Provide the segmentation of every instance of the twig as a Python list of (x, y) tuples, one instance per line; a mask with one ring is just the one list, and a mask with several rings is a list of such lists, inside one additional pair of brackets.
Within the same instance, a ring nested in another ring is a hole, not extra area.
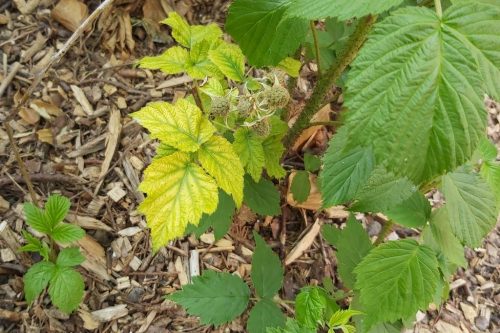
[[(41, 182), (50, 183), (55, 182), (60, 183), (75, 184), (81, 184), (85, 182), (76, 176), (72, 176), (61, 174), (48, 174), (38, 173), (36, 174), (28, 174), (28, 177), (34, 182)], [(14, 183), (26, 183), (24, 177), (20, 176), (16, 176), (12, 178), (6, 177), (0, 177), (0, 188), (8, 185)]]
[(315, 26), (315, 22), (314, 21), (310, 21), (310, 26), (312, 33), (314, 44), (315, 50), (315, 54), (317, 66), (318, 78), (322, 77), (321, 76), (320, 54), (319, 52), (320, 50), (319, 45), (318, 34)]
[(28, 319), (29, 315), (29, 313), (25, 312), (20, 312), (10, 311), (5, 309), (1, 309), (0, 307), (0, 319), (6, 320), (9, 321), (20, 321), (26, 319)]
[(11, 70), (8, 75), (4, 78), (0, 85), (0, 97), (4, 96), (3, 95), (10, 83), (16, 75), (20, 68), (21, 68), (21, 64), (18, 62), (16, 62), (12, 65)]
[(376, 20), (377, 16), (368, 15), (359, 23), (347, 44), (337, 59), (328, 70), (321, 78), (318, 82), (311, 96), (299, 117), (290, 130), (284, 140), (285, 147), (291, 147), (303, 130), (309, 126), (310, 120), (319, 109), (323, 102), (329, 90), (352, 61), (353, 61), (366, 39), (368, 34)]

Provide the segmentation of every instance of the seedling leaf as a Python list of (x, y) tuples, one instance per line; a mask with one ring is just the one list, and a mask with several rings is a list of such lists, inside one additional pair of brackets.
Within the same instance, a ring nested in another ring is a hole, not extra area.
[(27, 271), (23, 278), (24, 284), (24, 290), (26, 301), (30, 303), (46, 288), (51, 278), (55, 272), (56, 267), (52, 262), (43, 261), (35, 264)]
[(72, 224), (64, 223), (58, 223), (51, 232), (50, 236), (57, 242), (65, 244), (73, 242), (79, 240), (85, 236), (85, 231), (78, 226)]
[(50, 281), (48, 292), (50, 296), (52, 303), (58, 307), (62, 311), (68, 314), (77, 309), (82, 300), (84, 292), (84, 282), (82, 276), (78, 272), (71, 268), (67, 267), (57, 267)]
[(59, 267), (71, 267), (79, 265), (85, 261), (85, 257), (81, 254), (79, 249), (75, 247), (71, 247), (73, 248), (66, 248), (61, 250), (58, 256), (56, 261), (56, 265)]

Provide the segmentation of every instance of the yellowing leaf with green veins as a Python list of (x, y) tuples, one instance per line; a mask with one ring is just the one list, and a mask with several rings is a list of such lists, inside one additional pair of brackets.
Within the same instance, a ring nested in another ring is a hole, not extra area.
[(292, 77), (296, 78), (300, 75), (299, 74), (301, 66), (301, 62), (297, 60), (290, 57), (283, 59), (276, 67), (282, 70)]
[(188, 223), (197, 225), (203, 213), (210, 214), (214, 212), (218, 203), (218, 191), (216, 182), (198, 165), (192, 161), (190, 154), (182, 152), (177, 152), (169, 156), (154, 160), (144, 173), (144, 180), (140, 186), (140, 190), (146, 193), (148, 197), (139, 205), (139, 210), (145, 214), (148, 226), (151, 230), (153, 245), (155, 251), (172, 240), (183, 235)]
[(217, 49), (210, 51), (209, 56), (210, 59), (219, 69), (226, 77), (237, 82), (242, 82), (245, 78), (245, 59), (243, 54), (241, 50), (237, 45), (232, 44), (222, 43)]
[(233, 146), (247, 172), (251, 175), (255, 182), (258, 182), (261, 176), (265, 161), (265, 155), (262, 143), (262, 138), (252, 131), (247, 128), (239, 128), (234, 134), (234, 139)]
[(225, 95), (225, 90), (223, 85), (222, 84), (218, 79), (214, 78), (209, 78), (207, 82), (207, 83), (200, 87), (200, 90), (204, 93), (212, 97), (217, 97), (215, 96), (221, 97)]
[(186, 67), (189, 59), (189, 54), (187, 50), (179, 46), (175, 46), (168, 49), (162, 54), (158, 56), (149, 57), (145, 57), (139, 60), (139, 67), (147, 69), (158, 69), (167, 74), (177, 74), (186, 71)]
[(211, 76), (219, 78), (223, 78), (223, 75), (219, 69), (209, 58), (209, 53), (215, 45), (208, 41), (203, 40), (193, 45), (189, 53), (189, 60), (186, 65), (185, 69), (189, 76), (196, 79), (203, 79), (207, 76)]
[(186, 47), (192, 47), (196, 43), (202, 40), (206, 40), (213, 41), (221, 37), (222, 33), (221, 29), (215, 24), (211, 24), (204, 26), (198, 25), (190, 26), (185, 19), (175, 12), (171, 12), (168, 17), (168, 18), (160, 22), (172, 27), (172, 35), (177, 42), (182, 45)]
[(151, 132), (151, 138), (157, 138), (166, 144), (170, 146), (186, 152), (193, 152), (198, 150), (202, 144), (208, 140), (216, 130), (214, 126), (209, 121), (203, 117), (199, 108), (185, 100), (180, 99), (174, 105), (164, 102), (154, 102), (147, 105), (137, 112), (133, 113), (132, 117)]
[(220, 136), (212, 136), (207, 142), (203, 144), (198, 152), (198, 158), (202, 166), (210, 175), (214, 177), (218, 184), (223, 190), (232, 195), (238, 207), (241, 205), (243, 198), (243, 181), (244, 171), (238, 156), (234, 150), (232, 145), (224, 138)]

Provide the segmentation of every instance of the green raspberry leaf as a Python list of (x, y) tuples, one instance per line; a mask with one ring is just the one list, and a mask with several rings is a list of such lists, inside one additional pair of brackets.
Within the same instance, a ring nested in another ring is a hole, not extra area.
[(280, 179), (286, 175), (286, 171), (284, 169), (281, 165), (281, 157), (286, 148), (283, 145), (282, 140), (288, 129), (288, 125), (277, 117), (275, 116), (270, 118), (271, 132), (267, 137), (263, 140), (262, 145), (264, 153), (264, 162), (266, 171), (269, 176)]
[(262, 143), (263, 139), (254, 132), (247, 128), (239, 128), (234, 134), (234, 138), (233, 147), (240, 159), (241, 163), (245, 169), (257, 183), (260, 180), (265, 162), (264, 149)]
[(356, 0), (338, 0), (334, 1), (328, 0), (317, 0), (313, 1), (307, 0), (295, 0), (285, 14), (291, 17), (298, 17), (313, 20), (323, 19), (329, 17), (336, 17), (342, 20), (347, 20), (354, 17), (362, 17), (371, 14), (378, 14), (388, 10), (400, 4), (403, 0), (364, 1)]
[(85, 261), (85, 257), (81, 254), (79, 249), (75, 247), (70, 247), (72, 248), (66, 248), (61, 250), (57, 258), (56, 263), (58, 267), (70, 267), (79, 265)]
[(280, 198), (280, 194), (273, 183), (269, 179), (261, 178), (259, 182), (256, 182), (246, 174), (244, 184), (244, 202), (254, 213), (265, 216), (273, 216), (281, 214)]
[[(372, 33), (354, 61), (348, 77), (344, 104), (348, 111), (345, 118), (346, 150), (353, 150), (360, 146), (372, 146), (376, 162), (383, 163), (397, 175), (405, 176), (416, 184), (421, 184), (461, 165), (470, 159), (485, 131), (487, 116), (483, 101), (486, 90), (473, 51), (466, 41), (468, 35), (456, 29), (459, 25), (475, 21), (471, 29), (485, 31), (489, 45), (496, 45), (498, 37), (487, 37), (494, 32), (490, 25), (497, 20), (491, 17), (491, 6), (475, 6), (476, 11), (468, 11), (466, 15), (458, 6), (449, 7), (440, 19), (432, 9), (417, 7), (408, 7), (398, 10), (381, 22), (376, 24)], [(480, 51), (500, 60), (497, 52), (491, 52), (489, 47)]]
[(304, 165), (306, 170), (312, 173), (317, 171), (320, 169), (321, 165), (321, 159), (314, 155), (309, 153), (305, 153), (304, 156)]
[(67, 267), (58, 267), (50, 281), (48, 292), (50, 296), (52, 303), (62, 311), (68, 314), (77, 309), (83, 298), (85, 285), (82, 276), (78, 272), (71, 268)]
[(421, 193), (417, 191), (413, 193), (410, 197), (396, 205), (382, 212), (392, 220), (399, 224), (412, 228), (424, 226), (430, 218), (431, 212), (431, 206), (428, 199)]
[(50, 280), (55, 273), (56, 267), (52, 262), (43, 261), (35, 264), (28, 270), (24, 276), (23, 280), (24, 284), (24, 290), (26, 301), (30, 303), (46, 288)]
[(298, 322), (296, 320), (289, 318), (287, 318), (286, 322), (285, 327), (279, 327), (267, 328), (266, 333), (316, 333), (316, 329), (311, 329), (300, 326)]
[(290, 189), (293, 195), (294, 200), (300, 203), (306, 201), (309, 196), (311, 186), (309, 178), (309, 172), (301, 170), (296, 172), (295, 176), (293, 177)]
[(494, 195), (496, 199), (497, 207), (500, 207), (500, 163), (487, 161), (481, 167), (480, 173), (482, 177), (488, 184)]
[(184, 286), (182, 290), (167, 297), (169, 299), (182, 305), (190, 315), (199, 316), (202, 324), (209, 324), (218, 325), (232, 321), (246, 309), (250, 296), (250, 290), (240, 277), (227, 273), (219, 273), (211, 270), (207, 270), (200, 276), (193, 278), (193, 283)]
[(245, 80), (245, 59), (243, 54), (240, 48), (233, 44), (223, 43), (216, 49), (209, 52), (209, 58), (219, 69), (226, 77), (237, 82), (241, 82)]
[(353, 199), (356, 194), (367, 180), (369, 179), (370, 175), (374, 168), (374, 161), (373, 154), (370, 148), (360, 148), (353, 149), (345, 153), (340, 153), (334, 139), (333, 143), (331, 143), (324, 157), (324, 170), (320, 173), (321, 189), (325, 207), (341, 204)]
[(301, 291), (297, 296), (295, 302), (296, 318), (300, 325), (310, 329), (316, 329), (318, 325), (322, 323), (323, 317), (324, 312), (327, 306), (326, 300), (318, 287), (304, 287)]
[(398, 241), (392, 241), (382, 244), (370, 251), (355, 269), (355, 273), (357, 278), (355, 288), (360, 290), (360, 297), (364, 312), (370, 315), (365, 318), (366, 328), (370, 328), (374, 324), (384, 322), (393, 322), (399, 319), (413, 316), (417, 310), (426, 308), (433, 299), (440, 276), (435, 252), (430, 248), (424, 245), (420, 245), (414, 240), (407, 239)]
[(27, 243), (23, 246), (19, 248), (19, 251), (24, 252), (38, 252), (43, 257), (45, 261), (49, 261), (49, 254), (50, 250), (48, 244), (43, 241), (42, 241), (31, 235), (31, 234), (24, 230), (22, 230), (23, 237), (26, 239)]
[(278, 306), (272, 301), (268, 299), (262, 299), (258, 302), (257, 302), (250, 312), (249, 318), (247, 324), (247, 329), (249, 333), (266, 333), (266, 329), (269, 328), (283, 327), (285, 324), (285, 317)]
[(442, 191), (445, 197), (447, 210), (452, 231), (459, 240), (465, 244), (472, 247), (479, 246), (483, 237), (495, 226), (497, 216), (495, 207), (496, 205), (495, 198), (488, 185), (478, 174), (472, 172), (468, 172), (463, 166), (456, 171), (449, 173), (442, 178)]
[(85, 236), (85, 231), (78, 226), (72, 224), (64, 223), (60, 223), (55, 226), (50, 235), (55, 241), (65, 244), (73, 242), (79, 240)]
[(63, 196), (59, 195), (51, 195), (47, 200), (45, 207), (45, 212), (49, 221), (51, 222), (51, 226), (54, 227), (59, 223), (63, 221), (69, 211), (71, 204), (69, 199)]
[(328, 224), (326, 224), (322, 226), (321, 233), (324, 238), (329, 244), (333, 246), (337, 246), (339, 238), (341, 237), (342, 231), (338, 228)]
[(238, 43), (247, 57), (250, 64), (261, 67), (270, 65), (274, 66), (279, 64), (285, 58), (295, 52), (295, 51), (304, 40), (309, 30), (309, 24), (308, 20), (298, 18), (286, 18), (284, 15), (291, 0), (235, 0), (230, 7), (226, 23), (226, 28), (229, 33)]
[(52, 225), (44, 210), (39, 208), (32, 203), (27, 202), (23, 206), (26, 219), (26, 223), (34, 229), (38, 231), (46, 234), (50, 234)]
[(254, 230), (254, 238), (256, 243), (256, 247), (252, 259), (251, 277), (257, 295), (262, 298), (271, 298), (278, 292), (282, 285), (284, 271), (281, 262), (279, 258), (258, 234)]
[(343, 282), (348, 288), (353, 289), (356, 281), (354, 273), (355, 268), (370, 251), (373, 247), (373, 246), (367, 233), (359, 222), (351, 215), (348, 220), (346, 228), (343, 229), (340, 234), (336, 244), (337, 250), (336, 254), (338, 262), (338, 272)]

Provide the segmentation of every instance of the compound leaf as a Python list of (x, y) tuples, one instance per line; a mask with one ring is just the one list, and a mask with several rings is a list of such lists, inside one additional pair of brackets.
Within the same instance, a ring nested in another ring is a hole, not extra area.
[(343, 21), (355, 17), (362, 17), (371, 14), (378, 14), (390, 9), (400, 4), (404, 0), (385, 0), (381, 1), (365, 0), (357, 0), (353, 1), (349, 0), (339, 0), (335, 1), (327, 0), (317, 0), (313, 1), (307, 0), (295, 0), (287, 11), (287, 16), (298, 17), (313, 20), (323, 19), (329, 17), (336, 17)]
[(240, 48), (235, 45), (231, 44), (222, 44), (216, 49), (209, 52), (209, 58), (219, 69), (226, 77), (237, 82), (241, 82), (245, 80), (245, 59), (243, 54)]
[(251, 277), (257, 295), (262, 298), (271, 298), (278, 292), (282, 285), (284, 271), (280, 259), (267, 245), (260, 235), (254, 232), (254, 238), (256, 243), (256, 247), (252, 259)]
[(207, 270), (200, 276), (193, 278), (193, 283), (184, 286), (182, 290), (168, 296), (169, 299), (178, 303), (183, 306), (190, 315), (199, 316), (202, 324), (209, 324), (218, 325), (229, 322), (237, 317), (246, 309), (250, 296), (250, 290), (243, 280), (237, 276), (227, 273), (223, 273)]
[(451, 228), (456, 237), (465, 244), (472, 247), (480, 245), (482, 239), (494, 226), (496, 222), (496, 205), (495, 198), (488, 185), (479, 175), (468, 171), (463, 167), (442, 177), (442, 191), (445, 197), (448, 214)]
[(355, 286), (360, 292), (360, 299), (365, 313), (369, 314), (365, 320), (368, 329), (375, 323), (386, 322), (393, 322), (399, 319), (413, 316), (418, 309), (426, 309), (435, 294), (437, 282), (440, 277), (436, 255), (432, 249), (413, 240), (392, 241), (382, 244), (370, 251), (355, 269), (355, 273), (357, 278)]
[(285, 317), (278, 306), (272, 301), (268, 299), (262, 299), (258, 302), (257, 302), (250, 312), (247, 324), (247, 329), (249, 333), (266, 333), (266, 329), (269, 328), (283, 327), (285, 324)]
[(191, 48), (195, 44), (203, 40), (212, 41), (219, 39), (222, 35), (221, 29), (214, 23), (206, 25), (198, 25), (190, 26), (186, 20), (174, 11), (169, 13), (168, 17), (161, 22), (171, 27), (172, 31), (172, 35), (176, 41), (184, 47)]
[(299, 323), (303, 326), (310, 329), (315, 329), (321, 322), (323, 318), (323, 314), (327, 306), (326, 301), (318, 287), (304, 287), (301, 291), (297, 296), (295, 302), (296, 318)]
[(192, 47), (189, 52), (189, 60), (186, 65), (186, 71), (188, 75), (195, 79), (203, 79), (207, 76), (211, 76), (219, 78), (223, 77), (222, 73), (219, 69), (209, 58), (209, 52), (218, 44), (214, 44), (211, 42), (206, 40), (202, 40), (202, 41), (195, 43)]
[(140, 186), (141, 190), (147, 194), (147, 198), (140, 204), (139, 210), (146, 215), (148, 225), (151, 229), (153, 245), (155, 251), (172, 239), (183, 235), (188, 223), (198, 225), (203, 213), (210, 214), (216, 210), (218, 202), (218, 192), (216, 183), (202, 168), (192, 161), (188, 153), (177, 152), (171, 155), (154, 160), (144, 172), (144, 179)]
[(217, 182), (218, 186), (228, 193), (232, 195), (235, 202), (238, 207), (241, 205), (243, 198), (243, 181), (244, 171), (239, 158), (231, 144), (224, 138), (220, 136), (212, 136), (208, 141), (201, 145), (200, 149), (198, 152), (198, 158), (202, 166)]
[(22, 234), (28, 243), (19, 248), (19, 251), (24, 252), (38, 252), (47, 262), (49, 259), (49, 254), (50, 250), (46, 242), (40, 240), (24, 230), (22, 230)]
[(311, 186), (309, 178), (309, 172), (302, 170), (296, 172), (293, 178), (291, 183), (290, 190), (293, 195), (294, 200), (300, 203), (306, 201), (309, 196)]
[(363, 185), (368, 179), (374, 167), (374, 160), (372, 152), (370, 148), (360, 148), (353, 149), (345, 153), (339, 153), (335, 144), (330, 145), (323, 159), (324, 165), (324, 169), (320, 174), (321, 190), (324, 201), (323, 205), (327, 207), (347, 202), (352, 199)]
[(298, 18), (285, 18), (284, 15), (290, 3), (290, 0), (237, 0), (232, 3), (229, 9), (228, 17), (226, 23), (226, 28), (230, 35), (236, 40), (247, 57), (250, 64), (257, 66), (277, 65), (281, 61), (296, 50), (307, 35), (309, 28), (308, 20)]
[(56, 266), (51, 262), (46, 261), (42, 261), (35, 264), (27, 271), (23, 278), (24, 284), (24, 290), (26, 301), (30, 303), (46, 288), (56, 269)]
[(77, 309), (82, 300), (85, 288), (83, 279), (80, 273), (69, 267), (58, 267), (55, 272), (50, 281), (48, 292), (50, 296), (52, 303), (58, 307), (62, 311), (68, 314)]
[(244, 202), (254, 213), (266, 216), (270, 216), (279, 215), (281, 211), (280, 202), (280, 194), (272, 182), (262, 177), (259, 182), (255, 182), (252, 178), (246, 175), (244, 181)]
[(206, 119), (202, 115), (198, 107), (185, 100), (181, 99), (172, 105), (166, 102), (156, 102), (150, 103), (137, 112), (133, 113), (132, 117), (138, 121), (143, 126), (149, 130), (152, 138), (157, 138), (167, 145), (186, 152), (193, 152), (198, 150), (202, 144), (206, 142), (213, 134), (216, 130), (214, 126)]
[(239, 128), (234, 134), (234, 138), (233, 147), (239, 157), (242, 164), (256, 182), (260, 180), (265, 161), (264, 150), (262, 144), (263, 139), (254, 132), (246, 128)]
[(343, 282), (348, 288), (353, 289), (356, 281), (354, 273), (354, 269), (369, 252), (373, 247), (373, 246), (367, 233), (359, 222), (351, 215), (347, 222), (347, 226), (342, 230), (336, 243), (337, 250), (336, 254), (338, 263), (338, 272)]
[(50, 236), (57, 242), (64, 244), (70, 243), (79, 240), (85, 236), (85, 231), (80, 227), (76, 225), (65, 223), (58, 223), (53, 229), (50, 233)]
[(62, 249), (58, 255), (56, 262), (57, 266), (60, 267), (70, 267), (79, 265), (85, 261), (85, 257), (81, 254), (79, 249), (75, 247), (71, 247), (73, 248), (68, 248)]
[(428, 181), (466, 162), (472, 155), (486, 127), (486, 111), (483, 103), (484, 85), (478, 72), (478, 67), (469, 48), (463, 41), (465, 37), (454, 29), (455, 25), (472, 19), (485, 29), (493, 33), (488, 22), (490, 14), (478, 6), (478, 12), (469, 12), (470, 17), (455, 18), (456, 7), (448, 8), (441, 20), (433, 10), (426, 8), (409, 7), (398, 10), (377, 25), (354, 61), (348, 79), (344, 105), (349, 109), (345, 119), (347, 149), (371, 145), (377, 162), (383, 162), (399, 175), (406, 176), (416, 184)]
[(63, 196), (55, 194), (57, 195), (50, 195), (45, 205), (45, 212), (49, 221), (51, 222), (51, 226), (53, 227), (64, 220), (70, 208), (71, 204), (69, 199)]

